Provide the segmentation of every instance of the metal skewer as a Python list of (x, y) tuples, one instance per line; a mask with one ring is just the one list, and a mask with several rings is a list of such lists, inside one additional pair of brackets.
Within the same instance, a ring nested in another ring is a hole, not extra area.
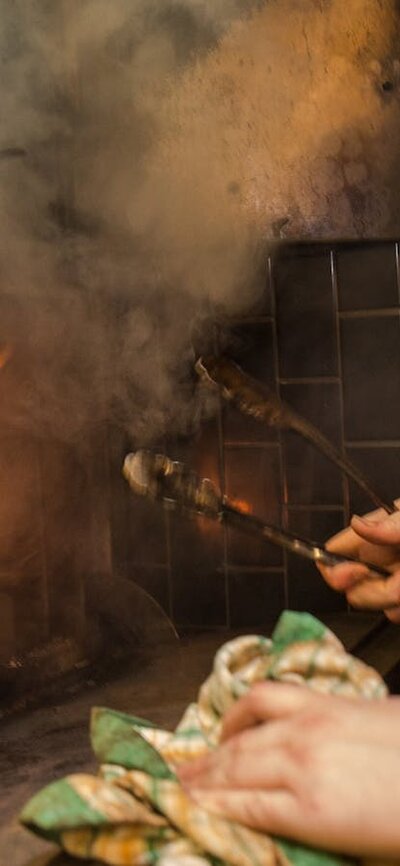
[(355, 558), (329, 552), (324, 546), (304, 538), (297, 536), (271, 524), (267, 524), (257, 517), (243, 512), (231, 504), (227, 498), (222, 496), (209, 479), (200, 479), (198, 475), (182, 463), (174, 461), (164, 455), (141, 450), (126, 456), (123, 467), (123, 474), (133, 490), (138, 494), (160, 501), (167, 507), (204, 515), (239, 530), (256, 536), (300, 556), (329, 567), (346, 562), (353, 562), (364, 565), (372, 572), (384, 578), (390, 577), (389, 571), (371, 563), (363, 562)]
[(362, 489), (376, 506), (383, 509), (389, 514), (394, 513), (397, 509), (395, 505), (386, 503), (376, 492), (369, 481), (359, 469), (347, 458), (313, 425), (281, 400), (276, 393), (244, 373), (238, 365), (226, 358), (206, 357), (198, 360), (195, 366), (196, 371), (200, 377), (210, 385), (217, 386), (225, 399), (229, 400), (242, 412), (273, 427), (295, 431), (312, 444)]

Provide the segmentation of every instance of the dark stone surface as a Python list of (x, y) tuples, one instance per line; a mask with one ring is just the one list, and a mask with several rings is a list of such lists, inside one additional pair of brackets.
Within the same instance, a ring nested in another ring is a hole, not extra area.
[(267, 630), (267, 624), (278, 617), (285, 605), (285, 598), (284, 575), (283, 570), (277, 571), (261, 569), (254, 570), (244, 569), (229, 570), (229, 596), (230, 622), (232, 627), (253, 629), (255, 628), (263, 633)]
[(398, 302), (398, 296), (395, 249), (393, 244), (377, 244), (369, 246), (353, 245), (343, 246), (337, 254), (338, 296), (340, 310), (361, 310), (396, 306)]
[(225, 626), (227, 621), (226, 606), (225, 578), (223, 569), (224, 549), (224, 540), (223, 529), (219, 524), (201, 517), (180, 519), (178, 515), (171, 520), (171, 565), (173, 577), (172, 590), (172, 602), (173, 620), (183, 626), (201, 626), (205, 624), (211, 627)]
[(395, 440), (399, 438), (400, 422), (400, 314), (391, 316), (351, 318), (341, 321), (344, 409), (345, 436), (349, 440)]
[(313, 376), (336, 376), (338, 371), (333, 298), (329, 256), (316, 253), (313, 257), (302, 252), (276, 261), (275, 275), (278, 340), (280, 367), (280, 375), (284, 378), (297, 378)]
[[(340, 504), (343, 496), (341, 475), (337, 468), (312, 445), (307, 443), (299, 434), (290, 432), (283, 435), (285, 467), (287, 483), (288, 504)], [(340, 441), (340, 394), (339, 385), (335, 383), (318, 383), (283, 385), (281, 390), (282, 396), (289, 405), (313, 424), (332, 442), (337, 446)]]
[[(381, 447), (372, 445), (368, 447), (348, 447), (347, 452), (352, 462), (367, 474), (385, 502), (389, 503), (398, 497), (400, 490), (400, 445)], [(350, 506), (352, 513), (362, 514), (371, 510), (371, 504), (367, 497), (352, 484), (350, 484)]]
[(31, 795), (47, 783), (74, 771), (95, 772), (96, 766), (89, 746), (89, 722), (90, 708), (95, 705), (108, 706), (139, 715), (169, 729), (176, 725), (188, 702), (196, 696), (198, 688), (208, 674), (214, 653), (225, 638), (219, 633), (185, 640), (151, 651), (136, 652), (129, 667), (122, 676), (105, 685), (88, 687), (77, 698), (72, 694), (60, 694), (57, 701), (2, 722), (0, 766), (2, 789), (0, 800), (0, 866), (33, 866), (35, 857), (51, 855), (53, 847), (29, 834), (17, 825), (17, 815)]

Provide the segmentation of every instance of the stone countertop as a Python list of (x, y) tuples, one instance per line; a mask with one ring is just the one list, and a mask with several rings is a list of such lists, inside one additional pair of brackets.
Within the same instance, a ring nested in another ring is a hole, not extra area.
[(152, 650), (137, 650), (131, 665), (126, 667), (121, 677), (101, 686), (89, 683), (79, 695), (29, 711), (10, 718), (1, 724), (1, 744), (0, 761), (1, 783), (0, 812), (0, 866), (64, 866), (78, 862), (64, 856), (58, 857), (56, 849), (19, 827), (16, 817), (27, 800), (44, 785), (74, 771), (94, 772), (96, 768), (89, 741), (89, 716), (92, 705), (109, 706), (144, 717), (168, 729), (174, 728), (188, 703), (196, 697), (198, 688), (207, 675), (216, 649), (231, 635), (213, 633), (194, 636), (168, 645), (163, 652)]

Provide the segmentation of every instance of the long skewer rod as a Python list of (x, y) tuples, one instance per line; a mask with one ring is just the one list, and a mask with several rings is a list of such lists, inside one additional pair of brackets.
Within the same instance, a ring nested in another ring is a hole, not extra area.
[(313, 445), (363, 490), (368, 496), (377, 508), (381, 508), (388, 514), (394, 513), (397, 509), (393, 503), (387, 504), (375, 490), (366, 476), (327, 439), (317, 428), (280, 399), (274, 392), (244, 373), (238, 365), (226, 358), (207, 357), (199, 359), (196, 364), (196, 370), (199, 376), (209, 384), (218, 387), (225, 399), (231, 402), (242, 412), (270, 426), (283, 430), (290, 430), (296, 432)]

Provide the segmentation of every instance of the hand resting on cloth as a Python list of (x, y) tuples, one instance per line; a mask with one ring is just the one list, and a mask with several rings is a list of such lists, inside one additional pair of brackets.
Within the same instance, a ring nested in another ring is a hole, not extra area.
[[(111, 710), (95, 709), (92, 715), (91, 742), (100, 766), (98, 777), (79, 773), (53, 783), (33, 797), (22, 812), (21, 820), (30, 830), (56, 842), (75, 857), (121, 866), (341, 866), (361, 862), (346, 855), (370, 850), (379, 854), (398, 852), (395, 834), (381, 829), (385, 800), (400, 777), (400, 757), (395, 759), (395, 735), (384, 712), (392, 706), (383, 682), (376, 672), (348, 654), (334, 635), (312, 616), (287, 612), (282, 615), (270, 640), (259, 636), (240, 637), (223, 646), (216, 654), (212, 673), (200, 689), (197, 702), (189, 706), (174, 734), (158, 729), (149, 722)], [(376, 845), (356, 846), (352, 832), (344, 832), (344, 818), (356, 809), (367, 841), (372, 838), (372, 824), (377, 823)], [(345, 789), (356, 772), (362, 772), (362, 800), (356, 792), (345, 799)], [(383, 807), (376, 796), (370, 771), (378, 773), (375, 758), (383, 765), (378, 778)], [(389, 760), (383, 762), (381, 743), (385, 743)], [(362, 807), (370, 802), (367, 822)], [(394, 796), (389, 819), (399, 799)], [(337, 797), (335, 814), (332, 802), (332, 793)], [(255, 805), (249, 805), (248, 786)], [(329, 699), (331, 691), (341, 697)], [(270, 798), (275, 788), (274, 807)]]
[(340, 849), (348, 854), (400, 856), (400, 698), (390, 698), (386, 701), (365, 703), (362, 699), (351, 700), (342, 697), (318, 695), (290, 685), (264, 683), (254, 687), (226, 716), (222, 732), (222, 745), (214, 752), (180, 769), (179, 776), (186, 789), (204, 808), (265, 832), (296, 839), (308, 844), (332, 850)]

